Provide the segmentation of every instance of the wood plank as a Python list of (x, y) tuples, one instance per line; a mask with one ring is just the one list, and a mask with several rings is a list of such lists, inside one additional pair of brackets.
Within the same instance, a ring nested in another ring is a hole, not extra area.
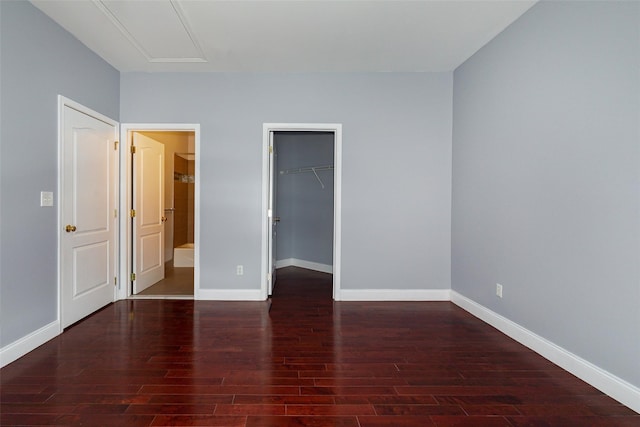
[(332, 276), (288, 266), (278, 272), (278, 284), (271, 302), (226, 302), (179, 300), (125, 300), (106, 307), (0, 371), (0, 424), (5, 425), (25, 424), (98, 425), (350, 426), (508, 426), (543, 425), (640, 426), (640, 416), (449, 302), (335, 302), (331, 300)]

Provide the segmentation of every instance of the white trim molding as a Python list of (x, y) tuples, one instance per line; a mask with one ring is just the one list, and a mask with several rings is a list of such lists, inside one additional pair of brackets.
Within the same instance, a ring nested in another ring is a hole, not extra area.
[(203, 289), (199, 288), (195, 289), (194, 300), (231, 301), (264, 301), (265, 299), (261, 290), (259, 289)]
[(450, 289), (357, 289), (341, 289), (335, 299), (342, 301), (450, 301)]
[(271, 173), (271, 162), (269, 153), (270, 139), (270, 132), (289, 132), (293, 131), (312, 132), (334, 132), (334, 193), (333, 244), (333, 264), (332, 268), (333, 278), (333, 296), (336, 301), (340, 293), (341, 283), (341, 224), (342, 164), (342, 124), (332, 123), (263, 123), (262, 166), (263, 164), (262, 179), (263, 185), (261, 219), (262, 224), (261, 255), (261, 285), (262, 299), (268, 299), (268, 282), (270, 273), (269, 269), (271, 264), (269, 252), (270, 236), (270, 229), (268, 224), (270, 220), (268, 216)]
[(512, 321), (454, 291), (451, 291), (451, 301), (458, 306), (480, 319), (569, 372), (635, 411), (640, 413), (640, 389), (603, 369), (555, 344)]
[(0, 368), (5, 366), (21, 357), (59, 335), (61, 332), (60, 322), (56, 320), (29, 334), (0, 349)]
[(331, 265), (324, 264), (298, 259), (292, 258), (281, 260), (276, 261), (276, 268), (281, 268), (293, 266), (315, 271), (333, 274), (333, 266)]
[[(198, 290), (200, 286), (200, 211), (201, 189), (200, 180), (201, 172), (200, 159), (200, 124), (194, 123), (120, 123), (120, 161), (122, 166), (120, 173), (120, 212), (129, 212), (131, 208), (131, 191), (133, 180), (131, 173), (132, 168), (130, 151), (132, 142), (130, 136), (134, 132), (143, 132), (147, 131), (162, 132), (178, 131), (193, 132), (194, 136), (195, 168), (194, 219), (194, 299), (198, 299)], [(133, 251), (130, 237), (132, 233), (129, 215), (120, 215), (120, 241), (123, 242), (120, 251), (119, 285), (116, 300), (125, 299), (131, 297), (130, 277), (131, 273), (131, 262)]]

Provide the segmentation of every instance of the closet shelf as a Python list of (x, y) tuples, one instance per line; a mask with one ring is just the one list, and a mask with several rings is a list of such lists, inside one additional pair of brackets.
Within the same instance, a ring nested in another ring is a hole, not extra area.
[(319, 176), (317, 172), (320, 171), (333, 170), (335, 166), (331, 165), (324, 165), (322, 166), (313, 166), (307, 167), (297, 168), (282, 170), (280, 172), (281, 175), (291, 174), (308, 173), (313, 173), (316, 177), (320, 184), (323, 189), (325, 188), (324, 184)]
[(324, 165), (322, 166), (313, 166), (309, 167), (297, 168), (282, 170), (281, 169), (280, 174), (292, 174), (312, 172), (316, 171), (333, 170), (335, 166), (331, 165)]

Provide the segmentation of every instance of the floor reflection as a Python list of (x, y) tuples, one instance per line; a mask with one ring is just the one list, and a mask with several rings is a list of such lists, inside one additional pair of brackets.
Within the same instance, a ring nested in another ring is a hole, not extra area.
[(462, 425), (470, 426), (517, 425), (639, 425), (640, 416), (449, 302), (333, 302), (331, 275), (292, 267), (279, 270), (273, 298), (268, 301), (197, 301), (185, 299), (127, 299), (110, 305), (67, 329), (64, 333), (2, 369), (0, 377), (0, 425), (118, 425), (135, 426), (220, 425), (241, 427), (272, 426), (417, 426)]

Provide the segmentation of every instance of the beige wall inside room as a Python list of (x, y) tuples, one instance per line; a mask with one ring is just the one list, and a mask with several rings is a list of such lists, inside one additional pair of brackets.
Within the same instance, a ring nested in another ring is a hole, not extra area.
[(174, 191), (174, 204), (175, 210), (173, 213), (174, 217), (173, 238), (173, 246), (177, 247), (187, 243), (194, 243), (194, 191), (195, 161), (186, 159), (191, 157), (176, 153), (174, 156), (174, 169), (176, 176), (173, 183)]

